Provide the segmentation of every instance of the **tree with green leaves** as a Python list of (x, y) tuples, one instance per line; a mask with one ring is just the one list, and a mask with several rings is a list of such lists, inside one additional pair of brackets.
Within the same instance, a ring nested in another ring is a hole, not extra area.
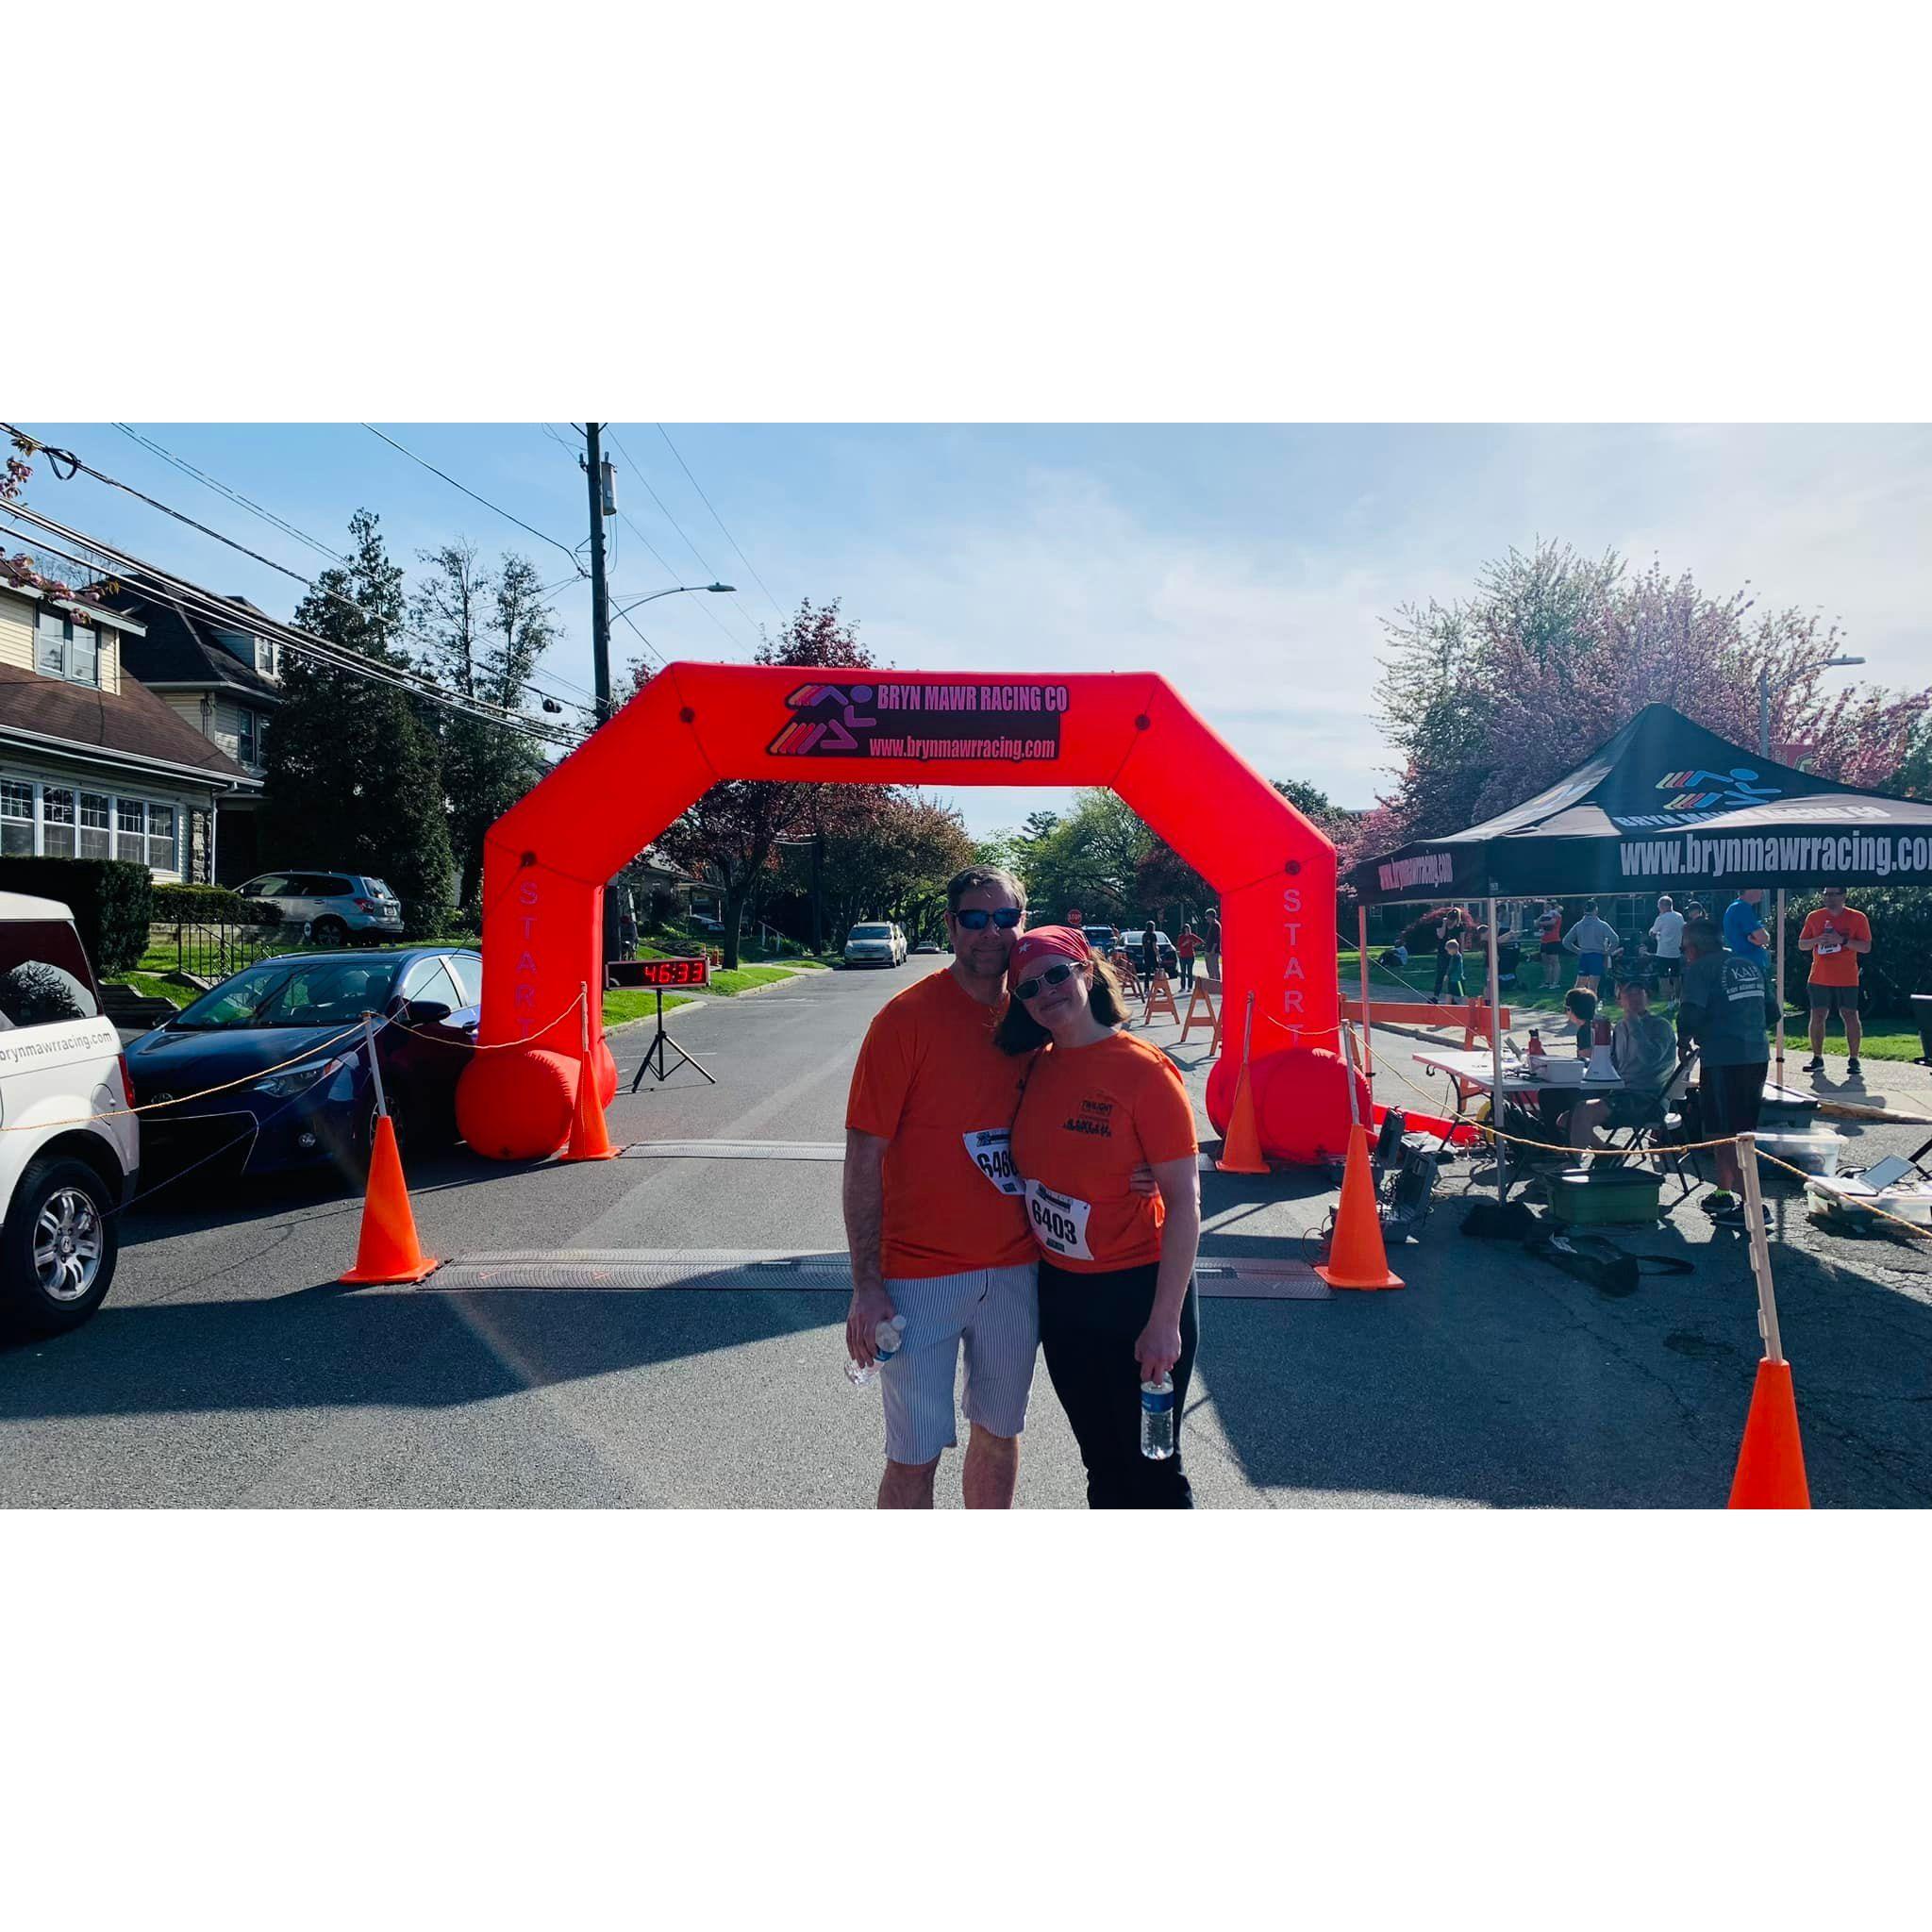
[[(474, 546), (459, 541), (421, 556), (430, 574), (412, 602), (418, 637), (429, 648), (419, 668), (461, 693), (516, 712), (523, 709), (528, 680), (558, 634), (554, 616), (540, 597), (540, 575), (526, 558), (508, 554), (494, 573), (481, 566)], [(480, 892), (484, 839), (489, 827), (543, 776), (548, 767), (539, 743), (513, 726), (485, 716), (425, 704), (423, 720), (438, 741), (460, 905), (473, 905)]]
[[(406, 692), (394, 685), (323, 663), (302, 652), (290, 652), (285, 659), (284, 700), (267, 740), (259, 850), (263, 865), (339, 867), (382, 877), (402, 897), (418, 924), (433, 922), (451, 902), (452, 858), (438, 748)], [(388, 557), (374, 512), (359, 508), (350, 520), (353, 559), (322, 572), (294, 611), (296, 626), (377, 664), (408, 665), (401, 641), (407, 613), (403, 572)]]

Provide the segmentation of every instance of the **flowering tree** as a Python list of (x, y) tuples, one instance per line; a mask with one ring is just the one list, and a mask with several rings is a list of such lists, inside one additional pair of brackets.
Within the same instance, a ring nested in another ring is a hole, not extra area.
[(1837, 626), (1796, 608), (1761, 610), (1747, 588), (1720, 602), (1701, 591), (1688, 572), (1670, 577), (1656, 560), (1635, 575), (1613, 555), (1586, 559), (1567, 546), (1543, 543), (1486, 566), (1469, 601), (1452, 606), (1404, 607), (1386, 625), (1391, 646), (1377, 692), (1383, 724), (1405, 759), (1396, 786), (1359, 827), (1351, 858), (1466, 827), (1537, 793), (1652, 702), (1662, 701), (1735, 742), (1749, 746), (1758, 740), (1758, 674), (1767, 674), (1773, 744), (1804, 741), (1811, 769), (1854, 784), (1884, 786), (1901, 771), (1932, 690), (1895, 694), (1874, 687), (1824, 691), (1824, 670), (1846, 641)]

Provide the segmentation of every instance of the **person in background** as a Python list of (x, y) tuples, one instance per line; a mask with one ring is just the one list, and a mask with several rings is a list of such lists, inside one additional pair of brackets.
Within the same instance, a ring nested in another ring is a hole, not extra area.
[[(1041, 1336), (1048, 1373), (1074, 1431), (1087, 1473), (1089, 1507), (1191, 1508), (1191, 1492), (1182, 1466), (1179, 1434), (1198, 1339), (1198, 1301), (1193, 1276), (1199, 1239), (1197, 1141), (1192, 1106), (1177, 1071), (1162, 1053), (1119, 1028), (1123, 1013), (1110, 975), (1077, 931), (1043, 926), (1016, 943), (1008, 975), (1012, 1000), (994, 1038), (1004, 1049), (1030, 1065), (1013, 1130), (1012, 1153), (1040, 1251)], [(1141, 1384), (1173, 1374), (1176, 1453), (1156, 1460), (1141, 1454)], [(1158, 1191), (1152, 1199), (1135, 1189), (1134, 1172), (1149, 1166)]]
[(1438, 974), (1452, 1002), (1460, 1002), (1463, 998), (1463, 964), (1461, 947), (1458, 940), (1451, 939), (1446, 941), (1445, 958), (1445, 970)]
[(1668, 1021), (1650, 1011), (1648, 989), (1640, 981), (1630, 980), (1619, 988), (1618, 1000), (1623, 1014), (1612, 1033), (1612, 1058), (1624, 1088), (1612, 1095), (1580, 1101), (1570, 1108), (1567, 1132), (1570, 1145), (1580, 1150), (1594, 1146), (1597, 1128), (1643, 1127), (1661, 1118), (1664, 1093), (1674, 1072), (1678, 1058), (1677, 1036)]
[[(1683, 938), (1686, 962), (1677, 1022), (1680, 1050), (1694, 1043), (1700, 1055), (1699, 1087), (1703, 1136), (1713, 1139), (1756, 1131), (1769, 1060), (1764, 975), (1752, 950), (1724, 951), (1714, 926), (1704, 923), (1687, 925)], [(1720, 1186), (1704, 1203), (1718, 1224), (1743, 1229), (1742, 1172), (1736, 1145), (1727, 1138), (1712, 1151)]]
[(1768, 972), (1769, 937), (1760, 910), (1762, 889), (1740, 889), (1737, 898), (1725, 908), (1722, 924), (1724, 942), (1732, 953), (1752, 953), (1761, 973)]
[(1195, 958), (1201, 944), (1201, 938), (1184, 919), (1183, 929), (1174, 941), (1178, 960), (1179, 987), (1183, 991), (1192, 990)]
[(1823, 907), (1808, 914), (1798, 939), (1799, 949), (1812, 954), (1807, 984), (1811, 1058), (1803, 1071), (1814, 1074), (1824, 1070), (1823, 1048), (1829, 1012), (1836, 1011), (1842, 1015), (1848, 1056), (1847, 1074), (1854, 1079), (1861, 1077), (1860, 958), (1872, 950), (1872, 930), (1865, 914), (1848, 907), (1843, 887), (1825, 887)]
[(1648, 932), (1655, 942), (1659, 998), (1674, 998), (1682, 963), (1682, 935), (1687, 922), (1685, 916), (1675, 911), (1672, 897), (1666, 893), (1657, 899), (1657, 915)]
[(1701, 902), (1694, 899), (1687, 903), (1684, 908), (1684, 914), (1687, 925), (1695, 924), (1707, 923), (1709, 917), (1707, 909)]
[(957, 1441), (954, 1392), (961, 1347), (967, 1359), (964, 1406), (972, 1427), (962, 1475), (968, 1507), (1010, 1507), (1037, 1342), (1037, 1257), (1008, 1141), (1026, 1069), (994, 1041), (1008, 1004), (1007, 967), (1024, 917), (1024, 889), (1017, 878), (997, 868), (974, 866), (949, 881), (946, 922), (953, 963), (907, 988), (874, 1015), (860, 1050), (849, 1091), (842, 1200), (854, 1286), (847, 1324), (847, 1353), (861, 1365), (874, 1362), (876, 1327), (897, 1314), (907, 1318), (902, 1345), (882, 1367), (887, 1463), (877, 1498), (880, 1508), (931, 1508), (938, 1460)]
[(1545, 990), (1554, 990), (1560, 980), (1562, 962), (1562, 916), (1560, 908), (1555, 900), (1548, 900), (1537, 920), (1539, 949), (1543, 970), (1543, 986)]
[(1563, 946), (1578, 955), (1575, 986), (1594, 993), (1611, 958), (1620, 947), (1617, 931), (1600, 917), (1598, 904), (1592, 900), (1582, 917), (1564, 938)]
[[(1588, 1059), (1591, 1049), (1593, 1024), (1598, 1003), (1595, 993), (1574, 986), (1566, 994), (1563, 1004), (1565, 1024), (1547, 1050), (1549, 1057), (1556, 1058), (1557, 1042), (1566, 1036), (1572, 1041), (1576, 1058)], [(1555, 1141), (1563, 1139), (1565, 1118), (1576, 1104), (1577, 1094), (1574, 1088), (1555, 1085), (1544, 1088), (1538, 1095), (1538, 1109), (1542, 1124)]]
[(1448, 975), (1452, 943), (1456, 943), (1458, 953), (1460, 937), (1469, 922), (1460, 906), (1451, 905), (1441, 908), (1432, 919), (1436, 937), (1436, 971), (1430, 1004), (1440, 1003)]
[(1593, 1024), (1598, 1004), (1596, 995), (1588, 989), (1574, 986), (1566, 994), (1563, 1008), (1577, 1057), (1587, 1058), (1591, 1049)]
[(1140, 951), (1140, 967), (1146, 992), (1152, 993), (1154, 978), (1162, 971), (1157, 928), (1152, 916), (1143, 914), (1143, 921)]
[(1222, 976), (1222, 931), (1217, 908), (1209, 907), (1204, 912), (1203, 944), (1208, 977), (1218, 982)]

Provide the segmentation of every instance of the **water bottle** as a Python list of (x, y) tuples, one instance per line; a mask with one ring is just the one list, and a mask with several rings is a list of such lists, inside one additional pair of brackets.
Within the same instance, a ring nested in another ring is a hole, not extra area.
[(1174, 1455), (1174, 1387), (1171, 1374), (1164, 1373), (1158, 1381), (1143, 1381), (1141, 1385), (1141, 1445), (1142, 1456), (1152, 1459), (1165, 1459)]
[(906, 1319), (903, 1315), (896, 1315), (878, 1324), (874, 1333), (875, 1359), (871, 1365), (862, 1365), (848, 1357), (844, 1365), (846, 1375), (854, 1387), (860, 1389), (869, 1388), (877, 1382), (882, 1366), (896, 1354), (903, 1341)]

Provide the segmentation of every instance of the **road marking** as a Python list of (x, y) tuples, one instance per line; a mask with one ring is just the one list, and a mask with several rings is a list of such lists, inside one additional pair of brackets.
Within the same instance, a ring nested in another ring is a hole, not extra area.
[[(712, 1249), (561, 1249), (492, 1252), (451, 1259), (417, 1289), (417, 1292), (575, 1290), (850, 1292), (849, 1260), (844, 1251)], [(1331, 1293), (1304, 1260), (1202, 1255), (1196, 1263), (1199, 1292), (1205, 1297), (1326, 1301)]]
[[(846, 1153), (843, 1143), (786, 1141), (694, 1139), (654, 1141), (630, 1143), (622, 1149), (623, 1158), (781, 1159), (806, 1161), (842, 1161)], [(1196, 1157), (1198, 1172), (1214, 1173), (1213, 1158), (1202, 1153)]]

